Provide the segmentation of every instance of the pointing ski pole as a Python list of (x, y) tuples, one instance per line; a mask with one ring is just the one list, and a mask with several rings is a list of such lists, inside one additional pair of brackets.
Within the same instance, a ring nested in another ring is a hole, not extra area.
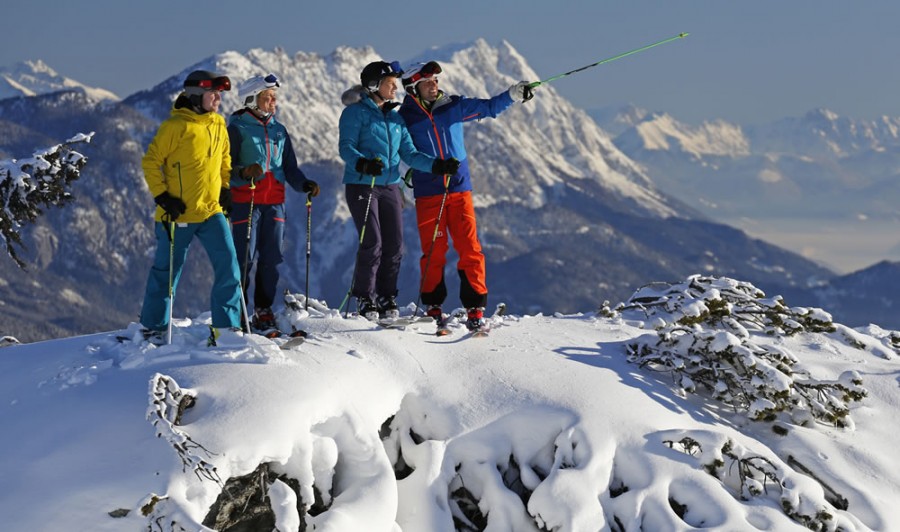
[(663, 44), (687, 37), (689, 33), (684, 32), (673, 37), (666, 39), (626, 52), (599, 61), (558, 75), (544, 80), (530, 83), (528, 87), (533, 88), (588, 69), (597, 66), (617, 60)]
[(305, 310), (308, 311), (309, 305), (309, 289), (310, 267), (311, 245), (311, 219), (312, 197), (312, 193), (308, 193), (306, 202), (307, 214), (306, 241), (306, 275), (305, 292), (306, 296), (305, 301)]

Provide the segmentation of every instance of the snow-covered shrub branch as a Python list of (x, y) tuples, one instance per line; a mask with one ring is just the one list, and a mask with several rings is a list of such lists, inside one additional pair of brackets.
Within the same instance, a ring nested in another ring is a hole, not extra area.
[(735, 323), (739, 323), (738, 330), (745, 329), (761, 331), (771, 335), (789, 336), (802, 332), (835, 332), (835, 327), (829, 314), (818, 308), (787, 307), (781, 295), (766, 299), (764, 292), (750, 283), (727, 278), (718, 278), (695, 275), (680, 283), (656, 283), (640, 288), (629, 300), (615, 308), (619, 312), (638, 310), (658, 324), (674, 324), (685, 326), (700, 324), (729, 328)]
[(200, 456), (201, 451), (207, 457), (211, 456), (211, 452), (195, 441), (184, 431), (176, 428), (185, 409), (193, 405), (195, 396), (181, 389), (173, 378), (157, 373), (151, 378), (149, 387), (150, 401), (147, 416), (156, 429), (157, 436), (165, 439), (175, 450), (182, 462), (184, 471), (191, 469), (201, 480), (206, 479), (211, 480), (221, 485), (221, 480), (215, 467)]
[[(802, 468), (807, 475), (801, 475), (775, 458), (768, 458), (754, 453), (721, 434), (703, 431), (678, 432), (673, 430), (673, 438), (663, 438), (662, 444), (693, 457), (701, 468), (714, 477), (738, 500), (749, 501), (760, 498), (768, 498), (774, 500), (788, 517), (811, 530), (830, 531), (834, 530), (853, 529), (843, 518), (838, 510), (846, 510), (848, 501), (820, 482), (808, 469)], [(679, 505), (684, 513), (690, 509)]]
[(641, 311), (656, 330), (655, 334), (641, 336), (627, 346), (629, 361), (646, 368), (670, 373), (682, 392), (693, 393), (701, 388), (737, 412), (744, 412), (755, 421), (774, 421), (782, 411), (788, 413), (794, 423), (806, 424), (813, 419), (840, 427), (852, 427), (849, 404), (868, 395), (857, 372), (850, 372), (835, 381), (814, 380), (805, 372), (795, 367), (798, 360), (786, 347), (758, 341), (751, 332), (764, 333), (763, 338), (789, 336), (801, 333), (830, 333), (836, 330), (830, 315), (820, 309), (788, 308), (780, 296), (766, 299), (764, 293), (750, 284), (726, 278), (693, 276), (683, 283), (641, 288), (628, 302), (617, 307), (617, 312)]
[(148, 524), (147, 528), (148, 532), (215, 532), (215, 531), (198, 523), (167, 497), (154, 494), (150, 494), (140, 503), (139, 508), (141, 515), (147, 518)]
[(22, 269), (25, 265), (16, 252), (15, 246), (23, 247), (19, 230), (23, 224), (34, 221), (43, 213), (42, 206), (61, 206), (73, 199), (68, 190), (70, 184), (78, 178), (87, 161), (86, 157), (72, 149), (72, 145), (90, 142), (94, 133), (86, 134), (79, 134), (60, 144), (35, 153), (31, 158), (20, 160), (0, 160), (0, 237), (5, 245), (9, 256)]

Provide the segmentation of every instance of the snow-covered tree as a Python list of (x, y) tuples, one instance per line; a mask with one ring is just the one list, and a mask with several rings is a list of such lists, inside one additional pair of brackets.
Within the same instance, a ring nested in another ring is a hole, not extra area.
[(86, 134), (81, 133), (60, 144), (35, 153), (31, 158), (20, 160), (0, 160), (0, 236), (9, 256), (21, 268), (25, 268), (25, 262), (19, 258), (14, 246), (22, 246), (20, 230), (24, 224), (35, 221), (43, 212), (44, 206), (62, 206), (73, 199), (68, 190), (71, 183), (80, 177), (81, 172), (88, 159), (71, 148), (74, 144), (90, 142), (94, 133)]

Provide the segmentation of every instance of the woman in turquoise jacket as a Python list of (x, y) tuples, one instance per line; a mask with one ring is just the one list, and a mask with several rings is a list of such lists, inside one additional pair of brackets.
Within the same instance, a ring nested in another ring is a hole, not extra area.
[(255, 265), (255, 274), (252, 279), (254, 312), (252, 318), (245, 316), (254, 331), (269, 336), (279, 334), (272, 307), (280, 277), (278, 267), (283, 261), (283, 250), (286, 215), (286, 183), (296, 191), (316, 196), (319, 192), (318, 183), (308, 179), (299, 167), (290, 136), (285, 126), (276, 119), (277, 103), (277, 91), (281, 85), (275, 74), (251, 77), (240, 85), (239, 93), (244, 107), (232, 114), (228, 127), (232, 161), (231, 194), (233, 205), (231, 213), (232, 233), (242, 276), (242, 285), (247, 306), (252, 302), (246, 297), (251, 283), (250, 272)]
[(454, 159), (437, 159), (419, 152), (414, 146), (404, 122), (395, 109), (398, 103), (393, 100), (397, 88), (397, 81), (403, 73), (398, 64), (378, 61), (366, 66), (361, 73), (361, 85), (346, 92), (342, 99), (347, 106), (342, 113), (339, 125), (339, 152), (345, 164), (344, 181), (347, 203), (357, 229), (363, 237), (358, 250), (354, 276), (349, 294), (357, 299), (358, 313), (371, 320), (396, 317), (398, 313), (396, 301), (397, 281), (402, 255), (402, 200), (400, 168), (401, 160), (416, 170), (443, 174), (456, 172), (460, 163)]

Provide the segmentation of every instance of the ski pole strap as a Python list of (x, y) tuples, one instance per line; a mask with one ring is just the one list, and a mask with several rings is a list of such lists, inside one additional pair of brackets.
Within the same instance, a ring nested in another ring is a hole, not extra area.
[(687, 37), (690, 33), (682, 32), (675, 36), (632, 50), (599, 61), (552, 77), (542, 81), (533, 82), (529, 84), (529, 88), (535, 88), (539, 86), (556, 80), (588, 69), (597, 66), (617, 60), (663, 44)]
[(166, 224), (167, 229), (166, 234), (169, 239), (170, 243), (174, 242), (174, 233), (175, 223), (168, 214), (163, 214), (161, 218), (161, 223)]

